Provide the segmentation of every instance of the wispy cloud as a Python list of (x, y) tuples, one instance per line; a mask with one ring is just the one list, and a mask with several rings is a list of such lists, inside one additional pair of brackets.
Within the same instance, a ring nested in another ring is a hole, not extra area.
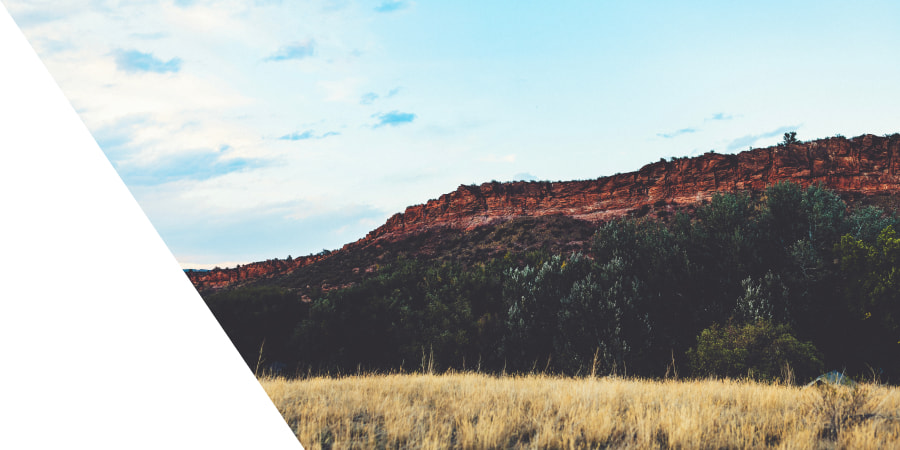
[(401, 0), (399, 1), (384, 1), (375, 8), (375, 12), (386, 13), (391, 12), (406, 8), (409, 4), (409, 2)]
[(772, 131), (754, 135), (748, 135), (735, 139), (728, 145), (727, 149), (730, 151), (741, 149), (751, 146), (757, 141), (761, 139), (770, 138), (782, 135), (787, 132), (796, 130), (797, 126), (783, 126)]
[[(378, 94), (374, 92), (369, 92), (360, 97), (360, 104), (367, 105), (374, 103), (377, 100), (382, 97)], [(401, 88), (399, 86), (392, 89), (385, 94), (382, 98), (390, 98), (395, 96), (399, 93)]]
[(136, 153), (138, 149), (134, 142), (135, 136), (139, 130), (153, 125), (146, 115), (134, 115), (124, 117), (109, 124), (98, 128), (92, 133), (98, 144), (109, 159), (115, 164), (121, 160), (129, 157)]
[(130, 185), (157, 185), (180, 180), (204, 180), (235, 172), (263, 166), (264, 161), (241, 158), (229, 158), (224, 155), (232, 148), (223, 145), (217, 153), (209, 151), (174, 154), (155, 161), (151, 164), (138, 166), (126, 164), (119, 164), (116, 168), (123, 180)]
[(327, 132), (321, 135), (315, 135), (313, 130), (307, 130), (303, 132), (296, 132), (289, 134), (284, 135), (278, 138), (280, 140), (288, 140), (292, 141), (312, 139), (322, 139), (331, 136), (341, 135), (339, 132)]
[(24, 6), (13, 3), (12, 5), (8, 5), (11, 14), (13, 14), (17, 25), (23, 28), (28, 28), (70, 17), (74, 11), (63, 9), (65, 8), (42, 8), (38, 7), (28, 8), (21, 11), (16, 11), (12, 8), (21, 8)]
[(706, 119), (708, 121), (721, 121), (730, 120), (734, 117), (731, 115), (727, 115), (724, 113), (719, 112), (721, 113), (717, 113)]
[(182, 60), (179, 58), (173, 58), (167, 61), (162, 60), (149, 53), (144, 53), (137, 50), (128, 50), (118, 49), (112, 52), (118, 69), (129, 73), (144, 72), (163, 73), (180, 71)]
[(368, 92), (362, 96), (360, 100), (360, 104), (362, 104), (366, 105), (371, 104), (380, 97), (379, 96), (379, 95), (373, 92)]
[[(662, 138), (669, 139), (677, 137), (686, 134), (695, 133), (701, 131), (699, 127), (686, 127), (688, 128), (683, 128), (676, 131), (665, 133), (657, 133), (657, 136)], [(721, 112), (713, 114), (709, 117), (704, 119), (703, 122), (716, 121), (724, 121), (731, 120), (733, 116)]]
[(311, 130), (307, 130), (302, 133), (296, 132), (279, 137), (280, 140), (289, 140), (293, 141), (310, 139), (314, 137)]
[(401, 124), (410, 123), (418, 116), (412, 113), (405, 113), (397, 111), (393, 111), (386, 113), (376, 114), (372, 116), (378, 119), (380, 121), (372, 127), (377, 128), (388, 125), (391, 126), (396, 126)]
[(313, 56), (315, 51), (315, 43), (312, 39), (307, 41), (299, 43), (295, 43), (282, 47), (276, 52), (265, 59), (265, 61), (280, 61), (296, 59), (302, 59), (308, 57)]
[(658, 133), (657, 136), (668, 139), (676, 137), (684, 134), (693, 133), (698, 130), (694, 128), (685, 128), (669, 133)]

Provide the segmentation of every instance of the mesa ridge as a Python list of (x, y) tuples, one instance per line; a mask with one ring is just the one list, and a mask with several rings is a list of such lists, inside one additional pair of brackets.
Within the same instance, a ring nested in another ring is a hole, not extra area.
[(345, 245), (340, 250), (286, 260), (269, 260), (227, 269), (186, 273), (197, 289), (217, 289), (255, 279), (288, 273), (331, 257), (336, 253), (353, 251), (396, 241), (431, 230), (450, 229), (467, 231), (523, 217), (562, 215), (598, 224), (639, 211), (673, 210), (701, 203), (717, 192), (758, 192), (777, 182), (788, 181), (804, 186), (820, 184), (846, 197), (861, 197), (900, 192), (900, 134), (881, 136), (866, 134), (851, 139), (835, 137), (755, 149), (733, 154), (707, 153), (696, 157), (665, 160), (645, 165), (637, 171), (598, 178), (594, 180), (555, 182), (542, 181), (492, 182), (479, 185), (462, 185), (454, 191), (421, 204), (408, 207), (359, 240)]

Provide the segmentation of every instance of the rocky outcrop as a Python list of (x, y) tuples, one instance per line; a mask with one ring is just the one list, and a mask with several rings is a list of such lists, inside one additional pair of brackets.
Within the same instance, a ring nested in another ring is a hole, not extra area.
[(348, 244), (345, 249), (387, 238), (394, 238), (428, 228), (445, 226), (467, 229), (516, 217), (561, 214), (592, 221), (603, 221), (643, 208), (672, 204), (694, 204), (711, 197), (714, 192), (764, 190), (768, 185), (781, 181), (791, 181), (805, 186), (820, 183), (841, 193), (868, 194), (900, 191), (900, 134), (888, 137), (865, 135), (852, 139), (837, 137), (795, 144), (750, 150), (735, 154), (708, 153), (694, 158), (680, 158), (648, 164), (638, 171), (585, 181), (488, 183), (477, 186), (461, 186), (455, 191), (421, 205), (412, 206), (388, 219), (386, 223), (355, 243)]
[[(695, 204), (709, 198), (716, 192), (726, 192), (761, 190), (776, 182), (789, 181), (805, 186), (818, 183), (843, 194), (866, 195), (900, 192), (900, 134), (883, 137), (865, 135), (850, 139), (839, 137), (751, 150), (735, 154), (717, 154), (712, 152), (693, 158), (680, 158), (648, 164), (637, 171), (584, 181), (488, 183), (477, 186), (460, 186), (457, 190), (420, 205), (412, 206), (388, 219), (386, 223), (358, 241), (344, 246), (340, 251), (349, 251), (386, 241), (395, 240), (430, 229), (447, 227), (467, 230), (524, 216), (565, 215), (593, 222), (601, 222), (636, 211), (669, 208)], [(240, 268), (188, 274), (197, 287), (220, 287), (243, 280), (296, 269), (329, 255), (317, 255), (281, 264), (269, 262), (249, 264)]]
[(320, 261), (328, 257), (329, 253), (320, 253), (320, 254), (297, 258), (291, 258), (282, 260), (276, 259), (242, 265), (232, 268), (218, 268), (204, 272), (186, 272), (187, 276), (198, 290), (219, 289), (255, 279), (268, 278), (281, 274), (289, 273), (297, 269)]

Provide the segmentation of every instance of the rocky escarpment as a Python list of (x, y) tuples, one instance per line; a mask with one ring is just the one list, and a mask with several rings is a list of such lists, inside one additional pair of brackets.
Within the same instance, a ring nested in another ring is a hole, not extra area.
[(603, 221), (643, 207), (666, 204), (691, 204), (710, 198), (714, 192), (762, 190), (768, 185), (781, 181), (790, 181), (806, 186), (817, 182), (842, 193), (868, 194), (900, 191), (900, 135), (885, 137), (865, 135), (850, 140), (840, 137), (795, 144), (750, 150), (735, 154), (708, 153), (694, 158), (683, 158), (649, 164), (636, 171), (587, 181), (488, 183), (477, 186), (461, 186), (455, 191), (421, 205), (412, 206), (390, 218), (384, 225), (371, 232), (362, 240), (344, 247), (349, 248), (377, 240), (406, 234), (430, 227), (446, 226), (469, 229), (500, 220), (521, 216), (561, 214), (592, 221)]
[[(819, 183), (842, 194), (864, 196), (900, 192), (900, 133), (884, 137), (865, 135), (850, 139), (839, 137), (751, 150), (735, 154), (717, 154), (712, 152), (693, 158), (680, 158), (648, 164), (637, 171), (584, 181), (488, 183), (477, 186), (461, 186), (455, 191), (420, 205), (412, 206), (388, 219), (386, 223), (358, 241), (346, 245), (338, 252), (348, 252), (385, 242), (396, 241), (423, 231), (445, 228), (468, 230), (525, 216), (564, 215), (592, 222), (601, 222), (636, 211), (681, 207), (698, 203), (721, 191), (759, 191), (776, 182), (789, 181), (805, 186)], [(217, 288), (258, 277), (272, 276), (314, 263), (332, 255), (315, 255), (290, 261), (253, 263), (238, 268), (187, 274), (198, 288)]]
[(320, 254), (297, 258), (277, 259), (251, 263), (233, 268), (218, 268), (204, 272), (194, 271), (185, 273), (198, 290), (217, 289), (226, 287), (250, 280), (272, 277), (278, 274), (289, 273), (297, 269), (302, 268), (323, 260), (328, 257), (330, 253), (320, 253)]

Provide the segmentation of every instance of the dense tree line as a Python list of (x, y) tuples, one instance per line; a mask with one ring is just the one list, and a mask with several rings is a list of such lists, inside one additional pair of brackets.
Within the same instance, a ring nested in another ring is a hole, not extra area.
[(900, 380), (900, 241), (897, 217), (872, 206), (850, 210), (837, 194), (821, 187), (779, 183), (755, 198), (745, 194), (717, 194), (691, 217), (681, 213), (663, 220), (624, 218), (601, 225), (593, 237), (590, 252), (564, 255), (535, 251), (466, 265), (450, 262), (432, 263), (400, 258), (350, 288), (328, 291), (306, 304), (285, 288), (270, 287), (229, 291), (205, 296), (208, 304), (250, 366), (255, 368), (260, 361), (300, 371), (414, 370), (431, 363), (433, 367), (508, 372), (540, 370), (571, 374), (593, 371), (662, 376), (675, 368), (683, 375), (755, 376), (766, 380), (782, 376), (787, 363), (800, 381), (827, 370), (844, 370), (859, 377), (875, 373), (885, 380)]

